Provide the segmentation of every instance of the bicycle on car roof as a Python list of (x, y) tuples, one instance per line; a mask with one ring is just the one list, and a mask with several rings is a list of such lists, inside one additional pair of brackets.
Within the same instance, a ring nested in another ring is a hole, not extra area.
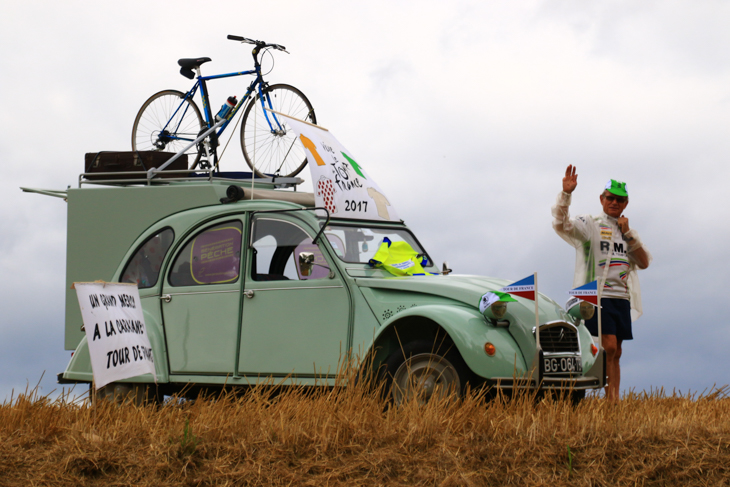
[[(185, 93), (175, 90), (163, 90), (153, 95), (143, 104), (136, 117), (132, 132), (132, 149), (137, 151), (168, 151), (177, 153), (185, 148), (185, 154), (194, 157), (189, 169), (199, 168), (204, 169), (217, 168), (219, 157), (217, 150), (220, 138), (238, 113), (242, 110), (240, 138), (243, 155), (250, 168), (260, 177), (291, 177), (299, 173), (307, 163), (305, 149), (296, 135), (275, 111), (316, 125), (314, 109), (308, 99), (299, 89), (287, 84), (269, 84), (264, 80), (260, 61), (264, 53), (272, 49), (287, 52), (284, 46), (228, 34), (228, 39), (254, 45), (252, 52), (255, 68), (251, 70), (208, 76), (201, 75), (201, 65), (210, 61), (208, 57), (179, 59), (180, 73), (190, 79), (196, 79), (193, 87)], [(212, 80), (253, 74), (255, 78), (249, 85), (244, 95), (239, 99), (234, 96), (229, 97), (215, 116), (211, 110), (207, 82)], [(203, 109), (202, 113), (193, 99), (199, 90)], [(213, 127), (218, 127), (197, 143), (193, 143)]]

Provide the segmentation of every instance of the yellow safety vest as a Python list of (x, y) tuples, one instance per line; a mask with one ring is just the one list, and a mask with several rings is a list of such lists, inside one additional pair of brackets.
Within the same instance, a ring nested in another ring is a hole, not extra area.
[(386, 236), (373, 258), (367, 263), (372, 267), (376, 267), (383, 268), (392, 274), (399, 276), (428, 275), (436, 275), (431, 273), (426, 272), (422, 267), (428, 265), (428, 259), (423, 255), (419, 255), (407, 242), (403, 241), (392, 242)]

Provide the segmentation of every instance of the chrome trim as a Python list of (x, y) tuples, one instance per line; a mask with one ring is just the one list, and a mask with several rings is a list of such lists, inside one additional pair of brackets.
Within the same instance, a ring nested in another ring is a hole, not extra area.
[(498, 377), (487, 379), (493, 387), (501, 389), (539, 389), (562, 390), (577, 390), (598, 389), (602, 387), (599, 378), (591, 376), (584, 376), (573, 378), (567, 378), (561, 377), (549, 376), (543, 378), (541, 385), (536, 385), (534, 381), (524, 378), (504, 377), (502, 378)]
[[(551, 358), (561, 354), (568, 354), (568, 356), (573, 356), (577, 355), (582, 357), (582, 348), (578, 326), (566, 321), (561, 320), (557, 320), (539, 324), (542, 331), (545, 328), (560, 325), (567, 325), (575, 330), (578, 346), (578, 352), (542, 352), (546, 355), (550, 354)], [(536, 333), (536, 327), (532, 327), (532, 333), (534, 337)]]
[(342, 288), (345, 286), (306, 286), (308, 287), (274, 288), (255, 288), (255, 292), (271, 291), (280, 290), (296, 290), (319, 289)]
[(191, 295), (198, 294), (209, 294), (230, 293), (237, 293), (240, 291), (238, 290), (227, 290), (223, 291), (204, 291), (196, 292), (174, 293), (169, 293), (166, 295), (173, 296)]

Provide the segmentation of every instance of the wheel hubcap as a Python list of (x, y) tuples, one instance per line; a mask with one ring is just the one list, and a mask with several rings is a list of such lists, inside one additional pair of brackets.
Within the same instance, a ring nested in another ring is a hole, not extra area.
[(420, 404), (424, 404), (432, 398), (441, 398), (452, 392), (462, 390), (458, 373), (454, 367), (447, 359), (435, 354), (426, 353), (413, 356), (404, 362), (396, 371), (393, 378), (392, 396), (395, 403), (398, 404), (415, 397)]

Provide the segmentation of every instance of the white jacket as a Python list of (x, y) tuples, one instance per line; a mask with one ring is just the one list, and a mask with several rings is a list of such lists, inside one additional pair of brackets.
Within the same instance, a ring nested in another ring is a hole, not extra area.
[[(611, 217), (603, 212), (598, 216), (584, 215), (571, 219), (569, 213), (569, 206), (571, 202), (571, 195), (561, 191), (558, 195), (556, 203), (552, 208), (553, 224), (556, 233), (576, 249), (576, 260), (573, 287), (575, 288), (597, 279), (603, 284), (602, 297), (625, 299), (630, 299), (632, 322), (642, 315), (641, 293), (637, 272), (637, 265), (630, 252), (643, 246), (636, 230), (632, 228), (629, 233), (633, 240), (630, 248), (619, 229), (616, 218)], [(610, 266), (605, 282), (603, 282), (604, 270), (606, 263)], [(652, 257), (645, 246), (644, 248), (651, 263)]]

